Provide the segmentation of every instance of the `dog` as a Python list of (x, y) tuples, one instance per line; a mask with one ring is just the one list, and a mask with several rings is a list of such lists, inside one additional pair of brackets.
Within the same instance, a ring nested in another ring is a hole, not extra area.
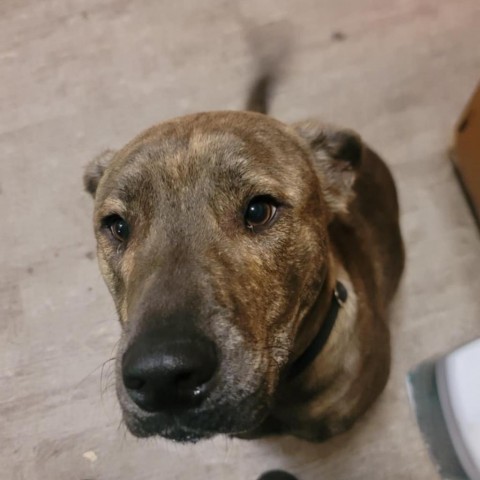
[(404, 264), (404, 250), (399, 223), (399, 206), (393, 177), (380, 157), (354, 132), (311, 119), (288, 125), (266, 115), (273, 78), (263, 74), (252, 87), (245, 111), (223, 111), (192, 114), (160, 123), (140, 134), (119, 151), (106, 151), (88, 164), (84, 177), (85, 188), (94, 198), (94, 225), (100, 269), (114, 300), (122, 329), (115, 370), (117, 394), (127, 428), (137, 437), (159, 436), (179, 442), (194, 442), (220, 434), (246, 439), (285, 433), (318, 443), (349, 429), (382, 392), (389, 375), (390, 354), (388, 308), (399, 283)]

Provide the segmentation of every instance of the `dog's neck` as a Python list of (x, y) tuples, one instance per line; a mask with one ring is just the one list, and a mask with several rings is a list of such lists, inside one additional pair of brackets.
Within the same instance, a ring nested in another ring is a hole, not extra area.
[[(329, 356), (337, 357), (340, 349), (347, 348), (344, 341), (339, 339), (347, 329), (349, 332), (356, 316), (356, 295), (349, 275), (333, 249), (329, 255), (325, 267), (323, 283), (314, 302), (301, 322), (298, 332), (291, 362), (286, 372), (286, 378), (288, 384), (289, 373), (294, 365), (310, 347), (320, 334), (319, 344), (316, 345), (317, 351), (306, 368), (296, 375), (291, 375), (290, 380), (294, 381), (308, 377), (308, 372), (315, 371), (314, 376), (318, 376), (319, 371), (311, 366), (325, 360), (329, 364)], [(334, 323), (327, 330), (328, 324), (323, 330), (328, 314), (332, 307), (332, 299), (338, 281), (346, 288), (348, 297), (343, 307), (338, 310)]]
[(316, 335), (300, 356), (292, 364), (288, 373), (288, 378), (292, 379), (305, 371), (310, 366), (326, 344), (335, 325), (339, 311), (347, 300), (348, 292), (346, 288), (338, 279), (332, 294), (329, 308)]
[(307, 311), (303, 314), (299, 324), (298, 329), (295, 334), (295, 343), (293, 347), (291, 362), (293, 362), (302, 355), (302, 353), (306, 350), (321, 327), (323, 321), (330, 307), (332, 293), (335, 287), (337, 270), (335, 261), (332, 254), (329, 254), (326, 262), (320, 267), (322, 270), (321, 278), (319, 287), (313, 300)]

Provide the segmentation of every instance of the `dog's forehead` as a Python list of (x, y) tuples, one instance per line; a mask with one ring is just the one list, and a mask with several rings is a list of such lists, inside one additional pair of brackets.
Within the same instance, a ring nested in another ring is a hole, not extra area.
[(111, 187), (107, 190), (119, 192), (124, 196), (135, 195), (135, 191), (146, 186), (161, 191), (177, 191), (195, 186), (201, 188), (210, 187), (214, 188), (236, 186), (255, 183), (274, 188), (287, 188), (299, 185), (299, 177), (305, 174), (304, 170), (309, 167), (302, 160), (303, 150), (284, 124), (265, 116), (247, 112), (214, 112), (189, 116), (163, 123), (146, 131), (120, 151), (108, 173), (106, 183)]

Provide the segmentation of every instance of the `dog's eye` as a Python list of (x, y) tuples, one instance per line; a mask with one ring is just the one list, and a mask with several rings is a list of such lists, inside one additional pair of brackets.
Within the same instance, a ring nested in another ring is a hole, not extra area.
[(247, 207), (245, 214), (245, 223), (248, 228), (254, 231), (268, 226), (274, 218), (277, 210), (277, 207), (273, 199), (269, 197), (256, 197), (251, 200)]
[(120, 242), (123, 242), (127, 240), (129, 235), (129, 227), (127, 222), (122, 218), (118, 215), (110, 215), (103, 220), (103, 224), (110, 232), (115, 239)]

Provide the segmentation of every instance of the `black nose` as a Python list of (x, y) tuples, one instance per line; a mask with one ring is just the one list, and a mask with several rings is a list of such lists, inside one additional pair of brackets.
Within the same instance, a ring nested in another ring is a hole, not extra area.
[(122, 364), (123, 382), (130, 396), (139, 407), (150, 412), (156, 412), (167, 409), (185, 409), (197, 406), (207, 397), (213, 387), (213, 378), (218, 366), (218, 360), (215, 347), (212, 341), (200, 334), (187, 335), (183, 334), (166, 332), (149, 332), (137, 337), (124, 354)]

